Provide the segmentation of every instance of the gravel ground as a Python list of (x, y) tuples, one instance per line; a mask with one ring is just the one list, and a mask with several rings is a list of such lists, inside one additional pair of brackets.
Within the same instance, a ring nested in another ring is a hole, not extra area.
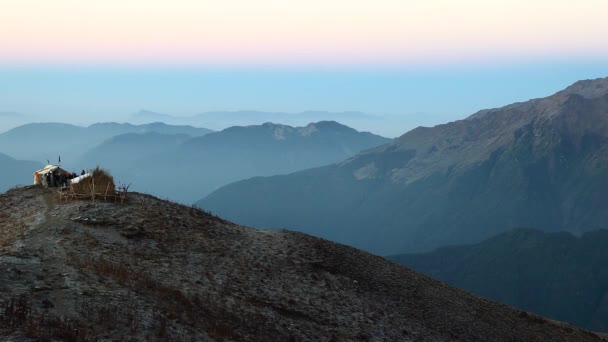
[(600, 341), (601, 336), (567, 324), (552, 321), (468, 294), (381, 258), (352, 248), (302, 234), (286, 231), (255, 230), (230, 223), (199, 210), (160, 200), (147, 195), (132, 193), (127, 204), (80, 202), (59, 202), (54, 192), (38, 187), (14, 189), (0, 197), (0, 336), (10, 341), (278, 341)]

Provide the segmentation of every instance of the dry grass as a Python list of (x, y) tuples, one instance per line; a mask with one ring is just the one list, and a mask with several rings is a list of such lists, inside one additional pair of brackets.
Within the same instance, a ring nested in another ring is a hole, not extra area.
[(95, 193), (98, 194), (115, 194), (116, 190), (114, 179), (109, 172), (109, 171), (102, 169), (98, 166), (91, 172), (91, 177), (86, 178), (82, 180), (78, 183), (72, 185), (72, 191), (79, 195), (86, 195)]
[[(33, 208), (25, 210), (14, 210), (10, 213), (4, 212), (0, 212), (0, 248), (10, 245), (22, 237), (24, 233), (28, 230), (28, 222), (35, 213)], [(0, 206), (5, 204), (0, 201)], [(13, 205), (13, 203), (9, 203), (9, 207)]]
[(32, 308), (32, 299), (23, 294), (22, 296), (10, 298), (8, 301), (0, 303), (0, 326), (9, 332), (13, 332), (21, 330), (25, 332), (28, 337), (34, 337), (37, 341), (49, 342), (53, 341), (82, 342), (96, 341), (97, 339), (91, 336), (90, 329), (80, 322), (48, 314), (36, 313)]
[[(96, 258), (79, 258), (75, 255), (70, 256), (71, 263), (81, 270), (91, 270), (98, 275), (113, 279), (120, 285), (131, 287), (138, 293), (148, 293), (158, 300), (158, 306), (154, 316), (156, 329), (155, 340), (164, 341), (192, 341), (196, 338), (185, 331), (169, 333), (168, 328), (169, 321), (186, 320), (191, 326), (195, 326), (197, 322), (205, 313), (202, 299), (197, 296), (189, 296), (178, 289), (165, 285), (141, 272), (129, 268), (118, 262), (111, 261), (102, 257)], [(131, 317), (122, 321), (127, 322), (132, 336), (144, 330), (141, 317), (137, 317), (136, 302), (132, 299), (128, 299), (120, 306), (114, 307), (115, 312), (111, 314), (112, 318), (108, 320), (105, 314), (99, 322), (115, 320), (114, 326), (119, 324), (118, 317)], [(84, 311), (89, 318), (99, 315), (100, 308), (93, 306)], [(126, 308), (131, 308), (128, 315), (119, 314)]]

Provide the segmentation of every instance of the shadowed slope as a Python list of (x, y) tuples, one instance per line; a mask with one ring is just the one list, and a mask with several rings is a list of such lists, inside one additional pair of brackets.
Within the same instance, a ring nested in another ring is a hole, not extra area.
[[(0, 262), (7, 271), (0, 273), (0, 306), (4, 307), (16, 297), (17, 308), (32, 307), (24, 313), (26, 320), (0, 313), (0, 334), (18, 342), (28, 335), (57, 338), (59, 333), (116, 339), (126, 336), (139, 340), (273, 340), (334, 341), (338, 340), (515, 341), (549, 340), (554, 341), (599, 341), (602, 337), (568, 325), (551, 321), (467, 294), (379, 257), (351, 248), (299, 233), (248, 229), (216, 218), (198, 210), (173, 204), (140, 194), (132, 194), (127, 205), (79, 202), (57, 203), (49, 190), (31, 187), (12, 191), (0, 197)], [(62, 324), (48, 325), (60, 316)], [(45, 321), (39, 320), (46, 311)]]
[(425, 254), (393, 255), (390, 259), (453, 285), (494, 300), (505, 303), (549, 317), (569, 322), (595, 330), (608, 331), (608, 274), (605, 270), (605, 266), (608, 262), (608, 231), (603, 230), (586, 233), (578, 238), (568, 233), (544, 233), (536, 230), (520, 229), (504, 233), (475, 245), (447, 247)]

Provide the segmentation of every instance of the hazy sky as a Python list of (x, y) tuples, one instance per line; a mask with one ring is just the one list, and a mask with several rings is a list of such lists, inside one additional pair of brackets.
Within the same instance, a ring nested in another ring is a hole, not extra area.
[(550, 94), (579, 79), (608, 76), (608, 0), (436, 0), (418, 1), (396, 0), (313, 0), (301, 1), (269, 0), (106, 0), (102, 1), (62, 0), (0, 0), (0, 111), (15, 111), (52, 119), (69, 119), (83, 123), (108, 119), (119, 120), (142, 108), (180, 115), (189, 115), (208, 110), (254, 109), (279, 111), (324, 110), (358, 110), (374, 114), (425, 115), (431, 123), (460, 118), (477, 110)]
[(15, 63), (37, 63), (166, 64), (274, 65), (313, 64), (396, 64), (427, 63), (453, 64), (494, 61), (509, 62), (513, 59), (551, 57), (560, 54), (572, 57), (605, 57), (608, 52), (606, 37), (608, 33), (608, 2), (604, 0), (504, 0), (316, 0), (296, 1), (274, 0), (52, 0), (1, 0), (0, 40), (3, 49), (0, 60)]

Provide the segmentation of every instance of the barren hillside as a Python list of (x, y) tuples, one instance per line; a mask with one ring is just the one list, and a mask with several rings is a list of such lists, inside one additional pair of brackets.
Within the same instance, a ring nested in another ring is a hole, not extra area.
[(12, 341), (51, 340), (80, 341), (110, 340), (163, 341), (253, 340), (258, 341), (528, 341), (598, 341), (600, 336), (566, 324), (555, 322), (468, 294), (381, 258), (352, 248), (294, 232), (256, 230), (235, 225), (195, 209), (166, 202), (146, 195), (132, 194), (128, 204), (78, 202), (58, 203), (52, 191), (28, 186), (0, 196), (0, 336)]

